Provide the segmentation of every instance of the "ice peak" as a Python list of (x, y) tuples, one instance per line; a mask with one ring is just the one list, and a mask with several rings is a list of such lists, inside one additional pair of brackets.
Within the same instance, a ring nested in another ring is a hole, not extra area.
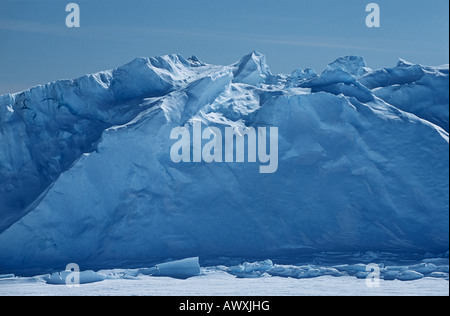
[(257, 86), (265, 81), (272, 76), (269, 68), (266, 62), (266, 56), (256, 51), (254, 51), (249, 54), (245, 55), (241, 60), (233, 65), (235, 68), (234, 72), (235, 82), (244, 83)]
[(340, 57), (333, 62), (327, 65), (328, 70), (334, 70), (340, 68), (354, 76), (359, 77), (363, 75), (369, 71), (366, 62), (364, 58), (359, 56), (344, 56)]
[(409, 67), (414, 65), (414, 64), (405, 60), (406, 59), (399, 58), (398, 62), (396, 67), (400, 67), (398, 68), (405, 67)]
[(197, 56), (193, 55), (192, 56), (187, 59), (187, 60), (190, 64), (193, 67), (197, 67), (206, 66), (206, 64), (201, 61)]
[(254, 50), (249, 54), (247, 54), (255, 57), (265, 57), (265, 55), (261, 53), (256, 50)]

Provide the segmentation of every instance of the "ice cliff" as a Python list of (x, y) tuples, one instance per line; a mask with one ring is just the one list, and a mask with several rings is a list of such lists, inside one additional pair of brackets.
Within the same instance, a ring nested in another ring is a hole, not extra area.
[[(333, 62), (320, 75), (311, 69), (295, 70), (290, 75), (272, 74), (263, 55), (254, 51), (233, 65), (225, 66), (204, 64), (195, 56), (188, 59), (175, 55), (137, 59), (117, 69), (51, 83), (18, 93), (0, 96), (0, 272), (35, 269), (58, 269), (73, 261), (84, 269), (125, 266), (174, 258), (196, 257), (205, 258), (233, 257), (262, 259), (282, 257), (287, 258), (322, 252), (381, 251), (397, 253), (443, 253), (449, 250), (449, 66), (433, 67), (412, 64), (402, 60), (394, 67), (372, 71), (361, 57), (342, 57)], [(279, 133), (279, 167), (275, 174), (260, 174), (255, 163), (174, 163), (168, 154), (173, 141), (169, 136), (173, 127), (184, 126), (192, 130), (193, 120), (200, 120), (205, 126), (238, 128), (276, 126)]]

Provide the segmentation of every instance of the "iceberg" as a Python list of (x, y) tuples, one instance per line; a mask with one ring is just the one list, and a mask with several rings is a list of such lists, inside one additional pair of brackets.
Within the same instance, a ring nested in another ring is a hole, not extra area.
[(412, 281), (420, 279), (424, 277), (424, 275), (418, 272), (410, 270), (406, 270), (397, 275), (397, 279), (401, 281)]
[(159, 264), (155, 266), (155, 271), (151, 274), (154, 276), (163, 276), (181, 279), (185, 279), (196, 276), (200, 275), (200, 271), (199, 258), (195, 257), (196, 258), (188, 258)]
[[(297, 70), (288, 75), (273, 75), (263, 54), (252, 52), (233, 64), (226, 66), (206, 64), (194, 56), (188, 59), (175, 55), (136, 59), (123, 66), (72, 80), (57, 81), (16, 93), (0, 96), (0, 274), (45, 272), (74, 262), (87, 269), (124, 267), (188, 258), (215, 260), (222, 258), (252, 258), (259, 260), (286, 258), (294, 263), (296, 257), (327, 252), (388, 252), (408, 255), (447, 252), (449, 247), (449, 203), (448, 66), (430, 67), (401, 61), (395, 67), (376, 70), (369, 69), (362, 57), (340, 57), (321, 73), (311, 69)], [(278, 127), (278, 170), (272, 174), (259, 174), (259, 164), (218, 162), (176, 163), (170, 159), (171, 130), (185, 127), (192, 135), (195, 122), (212, 129)], [(273, 273), (307, 278), (323, 273), (338, 274), (346, 271), (334, 268), (323, 271), (314, 267), (284, 268), (273, 266)], [(269, 265), (267, 261), (260, 270), (248, 265), (236, 274), (261, 276)], [(417, 277), (403, 270), (387, 276), (408, 279)], [(429, 265), (416, 268), (425, 273), (439, 272)], [(175, 267), (160, 265), (160, 273)], [(198, 269), (189, 261), (189, 269)]]

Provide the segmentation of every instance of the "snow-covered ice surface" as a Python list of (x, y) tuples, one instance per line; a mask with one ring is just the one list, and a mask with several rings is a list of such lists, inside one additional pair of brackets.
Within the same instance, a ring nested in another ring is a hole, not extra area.
[(163, 263), (149, 268), (121, 269), (109, 269), (96, 271), (81, 271), (75, 276), (72, 271), (64, 271), (30, 277), (18, 277), (12, 274), (0, 275), (0, 296), (5, 295), (19, 296), (32, 295), (93, 296), (97, 295), (128, 296), (132, 295), (149, 296), (298, 296), (314, 295), (332, 296), (339, 295), (354, 296), (359, 295), (382, 296), (449, 296), (449, 262), (448, 258), (429, 258), (415, 264), (406, 265), (364, 264), (360, 263), (356, 264), (324, 265), (314, 264), (294, 265), (276, 264), (269, 260), (254, 262), (246, 262), (233, 266), (213, 266), (201, 268), (199, 264), (199, 258), (191, 258)]
[[(277, 276), (264, 273), (258, 276), (249, 274), (246, 278), (241, 274), (239, 278), (229, 272), (235, 268), (228, 268), (223, 266), (202, 268), (198, 276), (183, 279), (168, 277), (157, 277), (143, 274), (133, 270), (119, 269), (99, 271), (98, 275), (103, 275), (103, 280), (95, 280), (89, 284), (81, 284), (77, 287), (70, 287), (63, 285), (53, 285), (48, 283), (48, 276), (41, 276), (22, 278), (10, 276), (0, 279), (0, 296), (39, 296), (43, 295), (54, 296), (93, 296), (97, 295), (126, 296), (269, 296), (414, 296), (449, 296), (448, 273), (442, 273), (448, 277), (421, 277), (413, 281), (389, 280), (381, 279), (376, 287), (368, 287), (365, 278), (355, 276), (362, 265), (357, 265), (352, 267), (340, 267), (340, 272), (335, 268), (316, 267), (308, 269), (322, 270), (322, 274), (314, 277), (301, 277), (297, 274), (291, 274), (294, 266), (276, 266), (278, 273), (285, 269), (286, 276)], [(273, 265), (267, 261), (259, 263), (248, 263), (241, 265), (243, 269), (251, 267), (248, 271), (275, 269)]]
[[(401, 59), (395, 67), (373, 70), (369, 68), (362, 57), (349, 56), (336, 59), (320, 74), (313, 69), (295, 70), (289, 75), (273, 75), (262, 54), (253, 52), (234, 64), (226, 66), (204, 64), (195, 56), (188, 59), (175, 55), (137, 59), (117, 69), (51, 83), (14, 94), (0, 96), (0, 275), (16, 274), (25, 277), (58, 272), (69, 263), (78, 263), (85, 271), (155, 265), (173, 258), (199, 257), (206, 262), (224, 264), (233, 269), (235, 257), (251, 262), (269, 259), (295, 265), (301, 257), (315, 257), (323, 253), (384, 252), (397, 256), (402, 267), (402, 259), (438, 257), (449, 250), (449, 65), (435, 67), (411, 64)], [(192, 132), (194, 120), (215, 128), (278, 127), (279, 143), (278, 171), (272, 174), (259, 174), (259, 163), (175, 163), (170, 159), (171, 129), (182, 126)], [(422, 285), (447, 284), (441, 267), (430, 273), (422, 272), (432, 266), (383, 272), (385, 277), (396, 279), (388, 286), (413, 278)], [(243, 285), (253, 282), (278, 282), (281, 274), (317, 276), (317, 269), (272, 267), (251, 281), (246, 278)], [(237, 282), (242, 271), (228, 270), (203, 274), (187, 280), (185, 285), (216, 277)], [(26, 279), (12, 280), (2, 278), (0, 291), (13, 286), (52, 289), (48, 284), (29, 284)], [(92, 289), (113, 284), (162, 280), (147, 276), (139, 280), (106, 280), (85, 286)], [(315, 281), (282, 278), (284, 282), (319, 282), (332, 278), (319, 272)], [(87, 272), (85, 277), (97, 279), (98, 275)], [(332, 280), (348, 279), (344, 276)]]
[(107, 295), (116, 296), (247, 296), (394, 296), (449, 296), (449, 282), (431, 278), (427, 278), (412, 282), (392, 281), (381, 281), (379, 288), (368, 288), (363, 280), (347, 277), (339, 277), (325, 276), (312, 279), (289, 279), (277, 277), (253, 279), (237, 279), (221, 271), (204, 271), (204, 275), (186, 280), (167, 278), (143, 277), (137, 280), (108, 280), (98, 283), (80, 285), (78, 288), (69, 288), (65, 286), (57, 286), (45, 284), (41, 281), (29, 280), (0, 282), (0, 295), (23, 296), (103, 296)]

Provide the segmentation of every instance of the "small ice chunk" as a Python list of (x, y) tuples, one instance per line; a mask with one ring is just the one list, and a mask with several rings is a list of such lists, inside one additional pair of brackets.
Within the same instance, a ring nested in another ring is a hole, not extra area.
[(123, 278), (126, 279), (138, 279), (138, 276), (140, 272), (140, 270), (136, 269), (129, 269), (124, 273)]
[(303, 267), (302, 269), (301, 267), (295, 276), (295, 277), (300, 279), (303, 278), (312, 278), (320, 276), (320, 270), (315, 268), (309, 267)]
[(274, 266), (268, 273), (273, 276), (284, 277), (291, 277), (295, 278), (298, 274), (298, 270), (299, 268), (294, 266), (274, 265)]
[(318, 268), (320, 271), (320, 275), (329, 275), (337, 277), (343, 275), (343, 273), (339, 272), (337, 269), (329, 267), (318, 267)]
[(333, 268), (337, 269), (337, 270), (342, 272), (346, 272), (351, 275), (355, 274), (359, 272), (366, 272), (366, 265), (364, 264), (356, 264), (352, 265), (342, 265), (334, 266)]
[(266, 260), (264, 261), (263, 261), (251, 263), (246, 262), (240, 265), (231, 267), (227, 270), (229, 273), (242, 278), (252, 278), (261, 276), (263, 274), (273, 268), (273, 262), (270, 260)]
[(387, 266), (384, 268), (388, 271), (397, 271), (399, 272), (407, 270), (407, 267), (405, 266)]
[(157, 276), (163, 276), (176, 278), (181, 279), (185, 279), (196, 276), (200, 275), (200, 269), (199, 260), (198, 256), (193, 258), (189, 258), (181, 260), (164, 263), (156, 265), (154, 272), (152, 275)]
[(384, 270), (382, 276), (384, 280), (393, 280), (397, 279), (397, 277), (400, 273), (400, 271), (396, 270)]
[(371, 272), (360, 271), (356, 273), (355, 276), (356, 278), (361, 279), (367, 279), (372, 272)]
[[(320, 276), (325, 274), (325, 270), (311, 266), (294, 266), (274, 265), (274, 267), (267, 272), (269, 275), (281, 277), (288, 277), (300, 279), (307, 278), (312, 278)], [(326, 272), (329, 274), (334, 274), (340, 272), (334, 269)]]
[(433, 272), (427, 276), (430, 276), (428, 277), (436, 278), (440, 278), (445, 279), (449, 277), (449, 274), (444, 272)]
[(412, 266), (408, 267), (408, 270), (412, 270), (418, 272), (422, 274), (429, 274), (436, 271), (437, 270), (436, 266), (432, 263), (422, 263)]
[(403, 281), (411, 281), (421, 279), (425, 276), (424, 275), (418, 272), (410, 270), (407, 270), (402, 272), (397, 275), (397, 279)]
[(437, 267), (437, 272), (442, 272), (449, 273), (449, 266), (447, 265), (443, 266), (441, 266)]

